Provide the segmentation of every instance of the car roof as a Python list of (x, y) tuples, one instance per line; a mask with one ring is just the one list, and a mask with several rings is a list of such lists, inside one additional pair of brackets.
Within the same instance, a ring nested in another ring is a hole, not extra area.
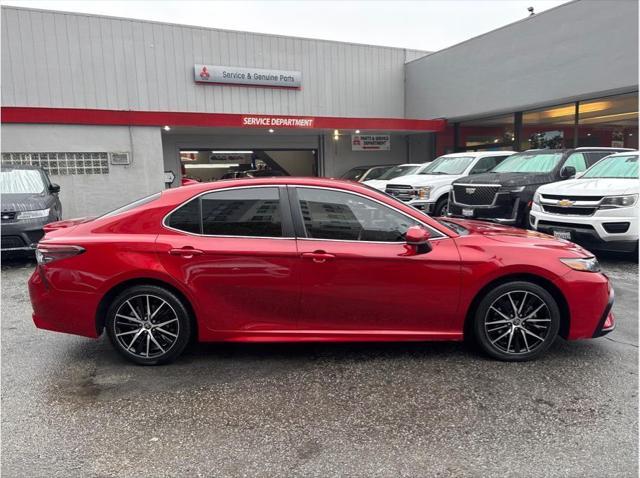
[(640, 154), (640, 152), (636, 150), (629, 150), (627, 151), (623, 151), (614, 153), (605, 157), (620, 156), (639, 156)]
[(499, 150), (501, 151), (486, 151), (478, 152), (470, 151), (454, 153), (446, 154), (439, 157), (453, 157), (451, 158), (460, 157), (466, 157), (470, 156), (479, 157), (491, 156), (502, 155), (507, 156), (512, 155), (516, 153), (515, 151), (505, 151)]

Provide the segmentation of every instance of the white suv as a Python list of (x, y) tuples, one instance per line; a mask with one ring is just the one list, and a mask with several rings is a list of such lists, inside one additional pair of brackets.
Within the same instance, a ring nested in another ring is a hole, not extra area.
[(603, 158), (575, 179), (546, 184), (536, 190), (530, 215), (530, 223), (534, 229), (599, 250), (631, 252), (637, 250), (638, 240), (638, 198), (640, 191), (640, 181), (638, 177), (638, 151), (616, 153)]
[(446, 215), (448, 202), (448, 198), (452, 183), (457, 179), (470, 175), (485, 173), (491, 170), (507, 157), (515, 153), (512, 151), (492, 151), (488, 152), (470, 152), (456, 153), (444, 155), (427, 164), (414, 174), (401, 177), (388, 183), (385, 192), (419, 209), (436, 216)]

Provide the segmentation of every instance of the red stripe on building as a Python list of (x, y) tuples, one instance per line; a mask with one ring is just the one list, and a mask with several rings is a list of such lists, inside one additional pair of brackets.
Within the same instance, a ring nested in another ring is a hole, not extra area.
[(263, 129), (272, 127), (276, 129), (332, 129), (394, 131), (439, 132), (445, 130), (447, 120), (437, 119), (365, 118), (259, 115), (253, 114), (188, 113), (178, 112), (134, 111), (91, 109), (23, 107), (1, 107), (1, 121), (5, 123), (50, 124), (117, 125), (138, 126), (209, 127), (246, 128)]

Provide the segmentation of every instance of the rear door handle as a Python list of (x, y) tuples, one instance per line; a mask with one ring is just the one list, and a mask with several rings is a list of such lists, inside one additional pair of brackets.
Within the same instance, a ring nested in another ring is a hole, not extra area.
[(182, 248), (173, 248), (169, 250), (169, 255), (180, 256), (187, 259), (191, 258), (197, 255), (203, 255), (204, 251), (194, 248), (190, 246), (186, 246)]
[(324, 251), (316, 251), (312, 252), (306, 252), (301, 254), (302, 259), (310, 259), (314, 261), (312, 262), (319, 263), (323, 263), (327, 261), (335, 258), (335, 255), (328, 253)]

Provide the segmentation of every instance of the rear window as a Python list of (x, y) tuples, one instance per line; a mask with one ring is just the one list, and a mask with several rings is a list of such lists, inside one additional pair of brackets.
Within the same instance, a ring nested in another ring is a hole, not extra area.
[(158, 192), (153, 194), (134, 201), (130, 203), (119, 208), (109, 212), (99, 217), (102, 218), (112, 217), (123, 213), (156, 200), (162, 195)]
[(247, 188), (216, 191), (202, 195), (188, 202), (170, 214), (166, 221), (166, 226), (186, 232), (214, 236), (269, 237), (283, 237), (279, 191), (273, 186), (263, 188)]

